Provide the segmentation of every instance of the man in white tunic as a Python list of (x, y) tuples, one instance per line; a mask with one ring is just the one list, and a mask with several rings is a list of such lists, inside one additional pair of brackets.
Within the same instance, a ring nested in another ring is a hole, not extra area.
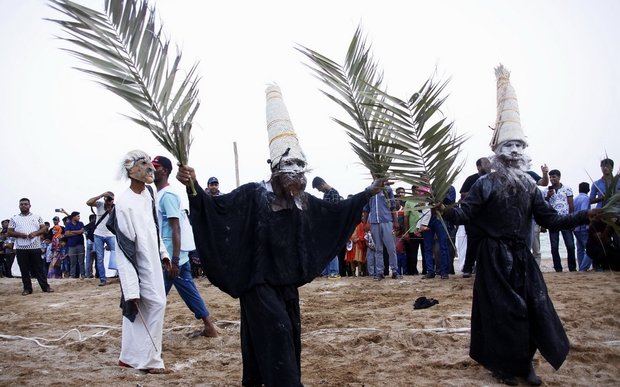
[(123, 310), (122, 335), (122, 344), (119, 365), (136, 368), (151, 373), (166, 373), (161, 355), (163, 326), (166, 298), (162, 270), (162, 263), (168, 264), (169, 257), (164, 244), (159, 240), (155, 214), (155, 200), (152, 188), (146, 184), (153, 183), (154, 171), (150, 158), (144, 151), (134, 150), (126, 155), (123, 162), (123, 173), (131, 179), (130, 188), (118, 198), (115, 209), (115, 228), (118, 244), (117, 261), (122, 293), (121, 303)]

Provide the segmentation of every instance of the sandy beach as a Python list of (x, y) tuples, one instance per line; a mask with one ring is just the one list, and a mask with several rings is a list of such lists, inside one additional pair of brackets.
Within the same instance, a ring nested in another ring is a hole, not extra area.
[[(21, 296), (21, 279), (0, 278), (1, 311), (0, 318), (0, 386), (103, 386), (237, 386), (241, 384), (241, 359), (239, 337), (239, 310), (238, 301), (221, 292), (204, 278), (196, 281), (218, 327), (220, 336), (214, 339), (188, 337), (202, 325), (192, 315), (174, 290), (169, 295), (164, 327), (163, 357), (167, 367), (175, 372), (167, 375), (150, 375), (116, 365), (120, 349), (120, 331), (121, 315), (118, 305), (120, 290), (118, 279), (112, 279), (107, 287), (97, 287), (98, 280), (50, 279), (55, 294), (42, 293), (35, 282), (33, 295)], [(372, 281), (369, 277), (343, 278), (338, 280), (318, 279), (300, 289), (302, 317), (302, 382), (307, 386), (498, 386), (492, 375), (468, 357), (471, 300), (473, 280), (454, 276), (447, 280), (422, 280), (420, 276), (406, 276), (401, 280)], [(545, 386), (611, 386), (620, 384), (620, 278), (618, 272), (554, 273), (545, 268), (545, 278), (552, 299), (570, 338), (571, 351), (564, 365), (556, 372), (538, 353), (534, 359)], [(439, 304), (427, 309), (413, 310), (413, 302), (420, 296), (438, 299)]]

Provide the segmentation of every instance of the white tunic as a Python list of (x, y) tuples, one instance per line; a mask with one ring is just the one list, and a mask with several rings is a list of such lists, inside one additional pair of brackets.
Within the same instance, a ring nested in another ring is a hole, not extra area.
[(126, 300), (139, 298), (138, 306), (139, 312), (134, 322), (124, 317), (122, 323), (122, 345), (119, 360), (137, 369), (165, 368), (161, 355), (162, 347), (162, 335), (166, 298), (160, 257), (169, 257), (162, 242), (158, 243), (157, 233), (153, 218), (152, 201), (149, 191), (145, 188), (141, 194), (136, 194), (130, 188), (117, 199), (116, 208), (118, 231), (135, 241), (139, 279), (133, 266), (121, 250), (117, 248), (117, 260), (119, 276), (123, 293)]

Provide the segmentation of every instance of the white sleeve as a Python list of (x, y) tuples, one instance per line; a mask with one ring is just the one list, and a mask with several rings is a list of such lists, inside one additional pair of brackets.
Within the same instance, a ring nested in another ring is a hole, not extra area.
[(423, 226), (427, 227), (430, 221), (431, 215), (431, 209), (427, 209), (422, 212), (422, 215), (418, 221), (416, 225), (416, 228), (420, 229), (422, 225)]
[[(117, 247), (116, 254), (117, 266), (122, 289), (125, 300), (140, 298), (138, 274), (132, 263), (127, 258), (121, 249)], [(133, 222), (127, 209), (123, 209), (116, 206), (116, 213), (118, 229), (118, 232), (123, 234), (132, 241), (136, 241), (136, 234)]]

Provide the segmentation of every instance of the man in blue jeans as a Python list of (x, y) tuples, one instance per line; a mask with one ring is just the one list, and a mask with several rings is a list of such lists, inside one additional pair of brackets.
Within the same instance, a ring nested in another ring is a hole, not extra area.
[(168, 251), (172, 258), (170, 263), (164, 262), (164, 280), (165, 290), (167, 296), (173, 284), (190, 310), (194, 313), (196, 319), (201, 319), (204, 324), (204, 328), (192, 336), (218, 337), (217, 331), (213, 323), (208, 310), (200, 294), (193, 281), (189, 256), (189, 251), (194, 250), (193, 237), (187, 216), (183, 211), (179, 195), (171, 191), (168, 179), (172, 169), (172, 163), (167, 157), (157, 156), (151, 161), (155, 168), (154, 181), (158, 191), (159, 206), (158, 210), (159, 232)]
[[(574, 209), (573, 192), (571, 188), (560, 183), (561, 175), (559, 170), (555, 169), (548, 172), (551, 185), (543, 191), (543, 195), (546, 201), (555, 209), (558, 214), (565, 215), (574, 213)], [(572, 230), (549, 230), (549, 235), (554, 268), (556, 272), (562, 272), (563, 269), (559, 252), (559, 236), (561, 232), (567, 252), (567, 258), (569, 271), (576, 271), (575, 246)]]
[(106, 192), (91, 198), (86, 202), (87, 206), (96, 207), (97, 220), (95, 224), (94, 237), (94, 244), (96, 255), (96, 268), (100, 281), (98, 286), (105, 286), (107, 282), (106, 271), (104, 263), (104, 255), (106, 247), (110, 252), (109, 269), (116, 269), (115, 263), (116, 245), (116, 239), (114, 234), (105, 226), (109, 218), (108, 216), (114, 207), (114, 193), (110, 191)]
[[(317, 175), (312, 182), (312, 187), (316, 189), (324, 194), (323, 200), (333, 203), (337, 203), (343, 198), (339, 195), (338, 191), (325, 182), (326, 181)], [(339, 263), (338, 256), (335, 256), (330, 262), (320, 275), (326, 276), (330, 279), (337, 279), (341, 278), (339, 271)]]

